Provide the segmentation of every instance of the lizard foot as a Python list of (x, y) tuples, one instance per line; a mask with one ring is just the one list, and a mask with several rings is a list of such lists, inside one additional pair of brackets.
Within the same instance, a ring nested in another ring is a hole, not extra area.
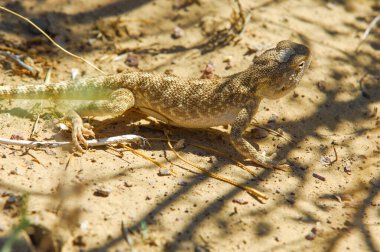
[(268, 158), (268, 159), (265, 163), (261, 163), (259, 164), (265, 168), (272, 169), (276, 169), (285, 171), (289, 169), (290, 167), (290, 166), (287, 162), (286, 164), (286, 160), (280, 161), (282, 162), (277, 162), (272, 160)]
[(275, 153), (271, 154), (273, 155), (267, 156), (267, 155), (265, 151), (263, 151), (258, 159), (248, 159), (251, 161), (265, 168), (270, 169), (275, 169), (286, 170), (290, 167), (286, 160), (279, 161), (275, 161), (277, 154)]
[(81, 144), (86, 148), (88, 148), (88, 144), (85, 138), (85, 136), (88, 136), (95, 137), (95, 133), (92, 130), (89, 125), (84, 126), (82, 122), (75, 122), (72, 129), (72, 138), (74, 146), (78, 151), (83, 152), (84, 152), (84, 150), (81, 145)]

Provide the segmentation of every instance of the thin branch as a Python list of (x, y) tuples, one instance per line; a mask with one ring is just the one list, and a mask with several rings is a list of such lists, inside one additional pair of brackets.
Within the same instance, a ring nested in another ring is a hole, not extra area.
[(2, 55), (4, 56), (12, 59), (18, 64), (22, 67), (24, 68), (33, 74), (35, 74), (36, 70), (32, 67), (28, 65), (24, 62), (22, 61), (20, 56), (19, 55), (15, 55), (11, 53), (4, 51), (0, 51), (0, 55)]
[[(65, 142), (42, 141), (17, 140), (8, 139), (2, 138), (0, 138), (0, 144), (14, 145), (18, 146), (33, 147), (45, 147), (54, 148), (58, 147), (71, 146), (72, 142), (65, 141)], [(87, 140), (88, 145), (93, 147), (95, 146), (99, 146), (118, 143), (129, 142), (139, 142), (145, 144), (146, 140), (146, 139), (140, 136), (136, 135), (128, 134), (129, 135), (124, 135), (106, 138), (96, 139)]]
[(333, 151), (334, 151), (335, 159), (330, 162), (330, 166), (331, 165), (334, 163), (338, 161), (338, 155), (336, 149), (334, 145), (332, 145)]

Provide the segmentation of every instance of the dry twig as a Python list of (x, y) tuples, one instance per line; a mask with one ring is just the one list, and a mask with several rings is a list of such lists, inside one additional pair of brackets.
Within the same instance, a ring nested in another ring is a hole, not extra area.
[(363, 34), (363, 35), (355, 50), (355, 52), (357, 52), (359, 48), (369, 35), (374, 26), (380, 21), (380, 15), (379, 15), (375, 17), (371, 22), (364, 33)]
[[(18, 146), (31, 147), (47, 147), (52, 148), (59, 147), (68, 146), (72, 145), (72, 142), (63, 142), (41, 141), (18, 140), (16, 140), (1, 138), (0, 139), (0, 144), (14, 145)], [(96, 139), (87, 140), (88, 145), (92, 147), (118, 143), (129, 142), (140, 142), (145, 143), (146, 139), (142, 137), (137, 135), (127, 134), (128, 135), (124, 135), (106, 138)]]
[(330, 162), (330, 166), (331, 165), (338, 161), (338, 155), (336, 149), (334, 145), (332, 145), (335, 157), (335, 159)]
[(22, 67), (26, 69), (28, 71), (34, 75), (35, 75), (36, 71), (34, 68), (28, 65), (24, 62), (22, 61), (20, 56), (19, 55), (15, 55), (6, 51), (0, 51), (0, 54), (13, 60)]

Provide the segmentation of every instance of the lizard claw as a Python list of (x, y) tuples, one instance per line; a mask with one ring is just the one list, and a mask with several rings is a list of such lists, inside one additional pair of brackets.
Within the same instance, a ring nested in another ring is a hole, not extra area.
[(72, 133), (72, 137), (73, 143), (76, 149), (81, 152), (84, 152), (84, 150), (81, 145), (82, 144), (86, 149), (88, 148), (88, 144), (84, 136), (88, 136), (95, 137), (95, 133), (90, 129), (86, 128), (82, 123), (77, 123), (77, 124), (73, 126)]
[(272, 154), (268, 156), (266, 152), (264, 150), (261, 155), (262, 157), (262, 162), (259, 162), (259, 164), (266, 168), (273, 169), (275, 169), (277, 165), (277, 162), (274, 161), (277, 155), (276, 153), (272, 153)]
[(266, 163), (262, 165), (266, 168), (275, 169), (284, 170), (288, 170), (290, 167), (286, 160), (276, 161), (274, 161), (274, 158), (278, 155), (274, 154), (266, 158)]
[(256, 163), (257, 163), (265, 168), (270, 169), (276, 169), (285, 170), (289, 168), (289, 164), (286, 163), (286, 160), (280, 161), (275, 161), (276, 157), (277, 157), (277, 153), (274, 153), (268, 156), (267, 155), (265, 151), (263, 151), (261, 155), (261, 157), (262, 157), (260, 161), (258, 160), (251, 160), (253, 161)]
[(88, 144), (84, 136), (88, 136), (95, 137), (95, 133), (92, 130), (92, 128), (88, 123), (84, 124), (80, 116), (73, 110), (71, 110), (67, 112), (67, 117), (71, 120), (72, 130), (72, 139), (74, 146), (78, 151), (83, 153), (84, 149), (82, 148), (81, 144), (86, 148), (88, 148)]

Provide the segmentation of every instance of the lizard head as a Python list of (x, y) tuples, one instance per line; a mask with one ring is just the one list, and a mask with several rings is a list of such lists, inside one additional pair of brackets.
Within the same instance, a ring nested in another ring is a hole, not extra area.
[[(257, 93), (261, 96), (270, 99), (277, 99), (285, 95), (291, 91), (297, 86), (308, 67), (309, 67), (311, 60), (310, 50), (306, 46), (286, 40), (279, 42), (275, 48), (265, 51), (262, 55), (253, 60), (253, 67), (258, 67), (262, 70), (258, 79), (259, 80)], [(264, 81), (260, 81), (261, 78)]]

